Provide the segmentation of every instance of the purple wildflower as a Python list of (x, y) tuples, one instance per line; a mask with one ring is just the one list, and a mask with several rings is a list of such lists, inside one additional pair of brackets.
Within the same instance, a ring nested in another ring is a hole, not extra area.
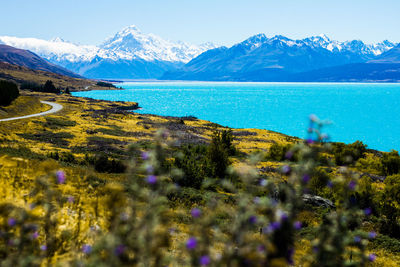
[(15, 218), (9, 218), (8, 220), (8, 224), (10, 227), (14, 227), (15, 226), (17, 222)]
[(41, 247), (40, 245), (40, 250), (42, 251), (46, 251), (47, 250), (47, 246), (46, 245), (42, 245)]
[(191, 216), (194, 218), (199, 218), (201, 215), (201, 210), (197, 208), (193, 208), (191, 211)]
[(200, 259), (200, 264), (201, 266), (205, 266), (209, 265), (211, 261), (209, 256), (207, 255), (203, 255), (205, 256), (201, 256)]
[(192, 237), (188, 239), (186, 243), (186, 248), (189, 250), (194, 250), (196, 248), (197, 244), (197, 239), (194, 237)]
[(315, 253), (318, 253), (319, 252), (319, 248), (317, 246), (313, 246), (312, 250), (314, 254)]
[(259, 204), (260, 202), (260, 197), (254, 197), (253, 201), (255, 204)]
[(357, 183), (353, 180), (351, 181), (350, 182), (348, 186), (350, 190), (355, 190), (356, 184)]
[(371, 254), (368, 256), (368, 260), (372, 262), (374, 262), (376, 259), (376, 255), (375, 254)]
[(74, 201), (74, 197), (73, 196), (69, 196), (67, 199), (68, 203), (73, 203)]
[(364, 210), (364, 214), (367, 216), (371, 215), (372, 213), (372, 209), (371, 208), (367, 208)]
[(39, 237), (39, 233), (38, 232), (34, 232), (32, 235), (32, 239), (37, 239)]
[(291, 159), (293, 157), (294, 153), (292, 151), (288, 151), (287, 153), (286, 151), (285, 158), (287, 159)]
[(288, 219), (288, 215), (284, 212), (283, 211), (280, 217), (281, 221), (286, 221)]
[(289, 174), (291, 170), (291, 169), (288, 165), (284, 165), (282, 168), (282, 173), (285, 174)]
[(61, 171), (57, 171), (56, 173), (57, 183), (60, 184), (64, 184), (66, 180), (66, 177), (64, 172), (60, 170)]
[(125, 251), (126, 247), (125, 246), (121, 244), (122, 245), (118, 245), (115, 249), (114, 251), (117, 256), (118, 256), (122, 255)]
[(157, 180), (157, 177), (153, 175), (149, 175), (146, 179), (147, 183), (148, 183), (152, 185), (156, 184)]
[(330, 180), (328, 181), (326, 186), (329, 188), (332, 188), (333, 186), (333, 182)]
[(313, 144), (314, 142), (315, 141), (311, 138), (308, 138), (306, 141), (307, 144)]
[(267, 233), (270, 233), (277, 230), (281, 227), (281, 223), (277, 221), (278, 222), (272, 222), (267, 228)]
[(86, 244), (82, 246), (82, 252), (86, 254), (87, 254), (91, 253), (92, 249), (93, 248), (89, 245), (86, 245)]
[(311, 178), (309, 174), (304, 174), (302, 179), (303, 183), (307, 183), (306, 184), (310, 181)]
[(250, 224), (256, 224), (257, 222), (257, 217), (253, 215), (251, 216), (250, 216), (248, 220)]
[(302, 227), (302, 223), (300, 221), (296, 221), (295, 223), (294, 221), (294, 227), (296, 230), (300, 230)]
[(359, 236), (355, 236), (354, 239), (355, 244), (356, 243), (360, 243), (361, 241), (361, 237)]
[(148, 160), (149, 158), (149, 153), (145, 152), (143, 152), (142, 151), (141, 156), (143, 160)]
[(368, 235), (369, 238), (372, 239), (376, 238), (377, 235), (376, 232), (372, 231), (373, 232), (369, 232)]

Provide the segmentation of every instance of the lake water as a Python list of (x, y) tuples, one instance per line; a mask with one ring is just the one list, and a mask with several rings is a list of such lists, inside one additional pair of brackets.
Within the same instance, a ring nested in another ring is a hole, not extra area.
[(387, 151), (393, 149), (400, 150), (400, 84), (355, 84), (333, 83), (225, 83), (191, 82), (136, 82), (117, 84), (127, 90), (117, 90), (76, 92), (72, 95), (106, 100), (138, 102), (143, 109), (135, 112), (171, 116), (192, 116), (234, 128), (255, 128), (271, 130), (302, 138), (306, 136), (309, 114), (316, 114), (319, 118), (332, 121), (331, 125), (324, 129), (331, 136), (331, 140), (348, 143), (360, 140), (367, 144), (369, 148)]

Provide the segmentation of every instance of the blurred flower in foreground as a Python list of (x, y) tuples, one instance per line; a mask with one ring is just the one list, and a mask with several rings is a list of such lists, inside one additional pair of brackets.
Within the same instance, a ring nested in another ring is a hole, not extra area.
[(191, 215), (193, 218), (197, 218), (201, 216), (201, 210), (197, 208), (193, 208), (191, 211)]
[(65, 173), (64, 172), (60, 170), (61, 171), (57, 171), (56, 173), (57, 183), (61, 184), (65, 183), (66, 179)]
[(194, 250), (196, 248), (197, 244), (197, 239), (195, 237), (191, 237), (191, 239), (190, 237), (186, 243), (186, 246), (188, 250)]
[(87, 254), (91, 253), (92, 249), (93, 248), (89, 245), (83, 245), (82, 248), (82, 252), (86, 254)]
[(200, 264), (203, 266), (209, 265), (211, 261), (210, 262), (210, 257), (206, 255), (205, 255), (201, 257), (200, 260)]
[(157, 177), (153, 175), (149, 175), (146, 179), (147, 183), (148, 183), (152, 185), (156, 184), (157, 182)]

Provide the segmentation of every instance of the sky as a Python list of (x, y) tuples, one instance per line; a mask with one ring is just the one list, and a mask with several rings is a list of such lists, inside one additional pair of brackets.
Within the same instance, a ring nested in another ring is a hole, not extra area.
[(258, 33), (264, 33), (268, 36), (280, 34), (294, 39), (298, 39), (321, 34), (325, 34), (332, 39), (341, 41), (359, 39), (369, 43), (375, 43), (386, 39), (400, 43), (400, 0), (236, 0), (91, 0), (1, 0), (0, 35), (49, 39), (59, 37), (76, 43), (98, 45), (128, 25), (135, 25), (145, 33), (153, 33), (167, 39), (175, 41), (179, 40), (197, 44), (210, 41), (219, 45), (232, 45)]

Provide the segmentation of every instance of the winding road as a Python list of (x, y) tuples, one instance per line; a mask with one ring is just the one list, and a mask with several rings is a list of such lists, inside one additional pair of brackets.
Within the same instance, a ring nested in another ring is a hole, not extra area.
[(49, 105), (52, 107), (50, 110), (44, 112), (28, 115), (19, 117), (15, 117), (11, 118), (0, 119), (0, 122), (10, 121), (23, 119), (35, 117), (47, 115), (55, 113), (63, 109), (63, 106), (59, 104), (51, 102), (45, 101), (40, 101), (41, 103)]

